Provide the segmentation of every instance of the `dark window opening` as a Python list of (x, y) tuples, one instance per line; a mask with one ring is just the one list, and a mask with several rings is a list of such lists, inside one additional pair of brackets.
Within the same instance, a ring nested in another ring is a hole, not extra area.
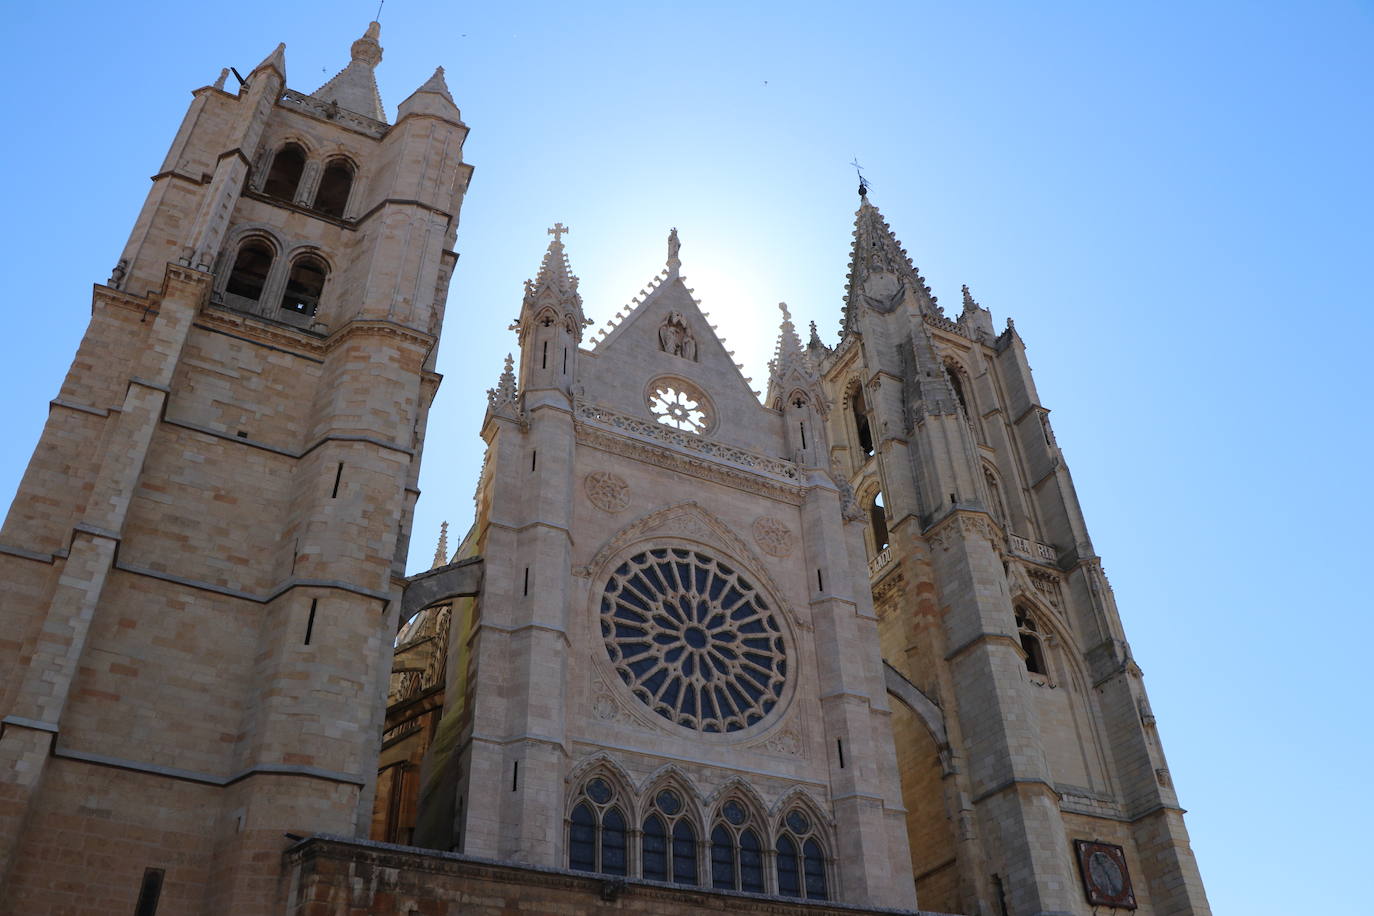
[(519, 761), (514, 761), (513, 765), (512, 792), (514, 792), (518, 790)]
[(158, 907), (164, 876), (164, 870), (157, 868), (146, 868), (144, 873), (136, 906), (135, 916), (155, 916)]
[(839, 766), (843, 770), (845, 767), (844, 749), (843, 748), (842, 739), (837, 738), (836, 741)]
[(871, 527), (874, 540), (875, 553), (886, 549), (889, 543), (889, 533), (887, 525), (885, 508), (883, 504), (881, 492), (875, 494), (869, 510)]
[(237, 253), (226, 288), (228, 293), (254, 301), (259, 300), (264, 289), (274, 256), (272, 250), (267, 243), (259, 239), (253, 239), (244, 243)]
[(643, 878), (664, 882), (668, 881), (667, 839), (666, 830), (662, 821), (657, 815), (652, 815), (644, 822), (642, 841), (642, 862)]
[(320, 212), (333, 217), (342, 218), (350, 195), (354, 174), (351, 165), (344, 160), (336, 159), (327, 164), (322, 175), (315, 197), (314, 208)]
[(807, 839), (803, 845), (803, 869), (806, 897), (813, 900), (828, 900), (828, 891), (824, 863), (824, 859), (820, 846), (815, 839)]
[(289, 201), (293, 200), (302, 177), (307, 158), (304, 150), (296, 144), (288, 144), (276, 153), (263, 188), (265, 194)]
[(1049, 674), (1037, 625), (1031, 615), (1022, 608), (1017, 608), (1015, 620), (1021, 645), (1025, 654), (1025, 664), (1029, 673), (1044, 675)]
[(297, 259), (292, 266), (281, 305), (282, 308), (308, 316), (312, 316), (316, 313), (329, 268), (318, 258), (308, 254)]
[(801, 442), (801, 446), (803, 449), (807, 448), (807, 442), (805, 424), (804, 422), (799, 422), (799, 426)]
[(547, 369), (548, 342), (547, 340), (542, 343), (541, 364), (541, 369)]
[(958, 371), (953, 366), (946, 366), (947, 374), (959, 404), (967, 416), (968, 413), (968, 405)]
[(850, 406), (854, 417), (859, 446), (866, 456), (871, 456), (874, 451), (871, 429), (865, 400), (861, 389), (856, 389), (851, 397)]
[(563, 350), (563, 364), (562, 373), (566, 376), (568, 369), (568, 348), (564, 347)]
[(318, 599), (312, 599), (307, 620), (307, 626), (304, 639), (304, 645), (310, 645), (313, 633), (313, 628), (316, 616)]
[(698, 885), (697, 864), (697, 847), (694, 829), (686, 820), (679, 820), (673, 828), (672, 883), (684, 885)]
[(783, 896), (792, 897), (801, 897), (799, 866), (796, 844), (788, 835), (782, 835), (777, 841), (777, 865), (778, 893)]

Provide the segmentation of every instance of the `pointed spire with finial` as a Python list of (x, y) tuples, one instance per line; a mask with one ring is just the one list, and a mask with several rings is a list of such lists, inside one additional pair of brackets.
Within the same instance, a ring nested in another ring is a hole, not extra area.
[(346, 67), (313, 93), (311, 97), (336, 104), (343, 109), (386, 124), (386, 118), (375, 76), (375, 68), (382, 59), (383, 50), (379, 43), (380, 23), (372, 21), (363, 35), (351, 45), (351, 61)]
[(448, 524), (446, 520), (441, 523), (441, 529), (434, 557), (432, 568), (436, 568), (448, 564), (448, 547), (447, 536)]
[(842, 334), (856, 329), (860, 306), (865, 304), (879, 311), (891, 311), (899, 305), (908, 290), (914, 293), (919, 307), (923, 313), (942, 314), (934, 295), (879, 211), (867, 195), (865, 185), (856, 217), (841, 328)]

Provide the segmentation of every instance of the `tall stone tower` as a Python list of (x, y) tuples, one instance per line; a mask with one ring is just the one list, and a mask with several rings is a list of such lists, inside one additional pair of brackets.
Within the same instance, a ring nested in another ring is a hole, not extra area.
[(520, 355), (492, 392), (482, 433), (488, 447), (468, 550), (485, 558), (481, 597), (453, 627), (445, 714), (460, 720), (449, 767), (457, 832), (434, 843), (480, 857), (672, 884), (871, 905), (911, 907), (915, 901), (877, 627), (869, 595), (860, 516), (830, 472), (822, 388), (815, 374), (789, 382), (785, 412), (761, 404), (683, 281), (676, 232), (670, 235), (666, 268), (653, 278), (644, 297), (593, 346), (580, 346), (586, 321), (558, 227), (516, 321)]
[(835, 472), (851, 487), (868, 522), (864, 538), (871, 586), (894, 703), (894, 725), (918, 896), (924, 908), (971, 914), (1090, 913), (1096, 906), (1137, 908), (1142, 914), (1208, 913), (1208, 907), (1142, 681), (1043, 405), (1037, 395), (1023, 344), (1010, 320), (1000, 335), (966, 288), (959, 318), (947, 318), (878, 211), (864, 195), (857, 216), (841, 339), (832, 350), (814, 333), (806, 351), (780, 346), (780, 360), (817, 366), (829, 405), (827, 433)]
[(373, 73), (383, 54), (372, 22), (343, 70), (312, 95), (287, 90), (284, 48), (279, 45), (233, 93), (220, 82), (197, 90), (112, 277), (95, 288), (88, 328), (0, 534), (5, 629), (0, 636), (0, 829), (1, 911), (149, 911), (160, 895), (162, 912), (264, 913), (274, 909), (284, 834), (326, 832), (350, 836), (367, 829), (384, 693), (428, 409), (439, 381), (433, 369), (460, 207), (472, 169), (461, 160), (466, 128), (439, 71), (400, 105), (397, 123), (387, 124)]

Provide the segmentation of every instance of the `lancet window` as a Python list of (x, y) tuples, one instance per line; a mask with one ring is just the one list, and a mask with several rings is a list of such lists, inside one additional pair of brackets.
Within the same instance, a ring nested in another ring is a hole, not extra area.
[(264, 194), (289, 201), (294, 199), (305, 168), (307, 157), (305, 150), (296, 143), (288, 143), (275, 154), (263, 187)]
[(713, 888), (761, 893), (765, 892), (763, 852), (755, 822), (749, 808), (737, 797), (725, 801), (717, 811), (711, 834), (711, 875)]
[(777, 858), (776, 862), (778, 893), (783, 896), (822, 900), (829, 899), (825, 857), (818, 835), (818, 828), (810, 814), (798, 807), (790, 810), (784, 818), (776, 843)]
[(856, 387), (850, 398), (850, 407), (854, 420), (857, 444), (865, 457), (873, 455), (874, 446), (867, 405), (861, 387)]
[(869, 505), (870, 524), (875, 554), (887, 548), (889, 544), (889, 535), (886, 512), (881, 491), (875, 492)]
[(601, 776), (594, 776), (586, 782), (571, 813), (568, 839), (569, 869), (622, 876), (628, 874), (627, 847), (627, 822), (621, 806), (629, 801), (620, 799), (612, 782)]
[(656, 792), (642, 826), (641, 855), (642, 876), (647, 879), (685, 885), (695, 885), (699, 883), (697, 868), (697, 835), (687, 815), (687, 810), (682, 794), (674, 788), (663, 788)]

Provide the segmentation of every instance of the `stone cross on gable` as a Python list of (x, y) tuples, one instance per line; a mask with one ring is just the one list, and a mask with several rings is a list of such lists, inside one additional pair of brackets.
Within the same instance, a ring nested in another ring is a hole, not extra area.
[(555, 239), (555, 241), (561, 244), (561, 236), (571, 230), (560, 222), (557, 222), (554, 227), (547, 230), (548, 234), (553, 235)]

